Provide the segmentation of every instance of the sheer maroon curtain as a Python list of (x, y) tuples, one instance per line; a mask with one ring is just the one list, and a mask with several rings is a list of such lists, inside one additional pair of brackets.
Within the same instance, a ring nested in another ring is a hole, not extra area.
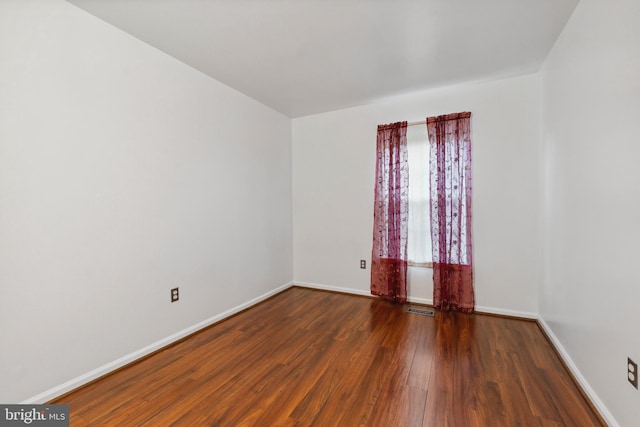
[(474, 308), (474, 297), (472, 263), (471, 204), (472, 198), (470, 120), (471, 112), (459, 113), (427, 118), (427, 125), (430, 149), (431, 230), (433, 258), (434, 306), (439, 309), (472, 312)]
[(378, 126), (374, 214), (373, 244), (371, 270), (371, 293), (389, 300), (402, 303), (406, 302), (407, 298), (406, 281), (407, 273), (408, 201), (408, 161), (406, 133), (407, 129), (407, 121)]

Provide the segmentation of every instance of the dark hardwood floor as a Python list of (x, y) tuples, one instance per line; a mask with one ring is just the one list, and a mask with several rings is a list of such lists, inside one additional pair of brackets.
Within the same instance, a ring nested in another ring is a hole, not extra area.
[(432, 317), (406, 313), (407, 307), (375, 299), (293, 287), (252, 308), (202, 331), (145, 359), (52, 402), (70, 404), (72, 426), (308, 426), (560, 426), (602, 426), (535, 322), (475, 314), (439, 313)]

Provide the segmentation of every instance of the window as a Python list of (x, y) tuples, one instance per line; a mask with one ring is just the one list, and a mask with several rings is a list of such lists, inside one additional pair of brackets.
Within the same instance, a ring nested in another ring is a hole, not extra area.
[(430, 147), (426, 124), (416, 125), (407, 127), (407, 142), (409, 173), (409, 200), (408, 231), (407, 252), (409, 266), (432, 267), (432, 254), (430, 224), (430, 213), (429, 158)]

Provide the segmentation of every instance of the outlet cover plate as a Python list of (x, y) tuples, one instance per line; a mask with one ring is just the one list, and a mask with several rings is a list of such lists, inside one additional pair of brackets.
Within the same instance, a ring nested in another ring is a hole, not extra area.
[(171, 289), (171, 302), (175, 302), (179, 300), (179, 288), (176, 287), (176, 288)]
[(636, 363), (628, 357), (627, 366), (628, 370), (627, 377), (629, 382), (637, 389), (638, 389), (638, 368), (637, 363)]

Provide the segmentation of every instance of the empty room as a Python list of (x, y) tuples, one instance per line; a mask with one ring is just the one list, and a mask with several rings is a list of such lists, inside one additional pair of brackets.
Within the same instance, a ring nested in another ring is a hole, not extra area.
[(631, 0), (1, 0), (0, 13), (0, 425), (147, 426), (640, 426), (640, 394), (636, 370), (640, 355), (640, 271), (634, 267), (640, 252), (640, 140), (635, 126), (640, 115), (640, 1)]

